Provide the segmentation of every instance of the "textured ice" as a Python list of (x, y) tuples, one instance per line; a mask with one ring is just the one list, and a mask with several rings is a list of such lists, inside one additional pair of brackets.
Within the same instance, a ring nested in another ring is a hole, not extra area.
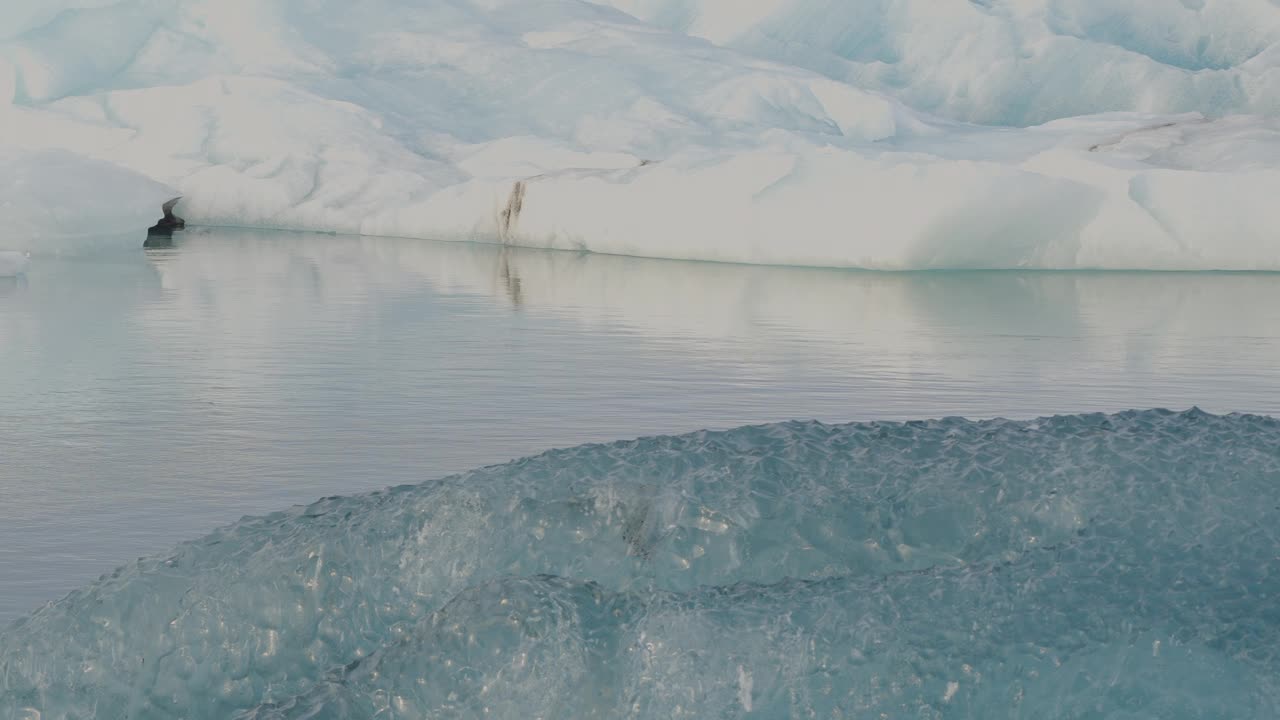
[(1117, 110), (1163, 113), (1198, 111), (1216, 114), (1280, 112), (1280, 9), (1270, 0), (599, 0), (654, 23), (765, 57), (815, 70), (860, 87), (884, 91), (916, 108), (967, 121), (1012, 125), (1029, 125), (1065, 117)]
[[(1277, 117), (1277, 8), (1266, 0), (974, 2), (615, 2), (621, 9), (573, 0), (371, 0), (357, 4), (335, 0), (21, 0), (0, 9), (0, 174), (9, 176), (16, 152), (60, 151), (124, 168), (100, 175), (64, 162), (51, 180), (75, 187), (76, 215), (67, 215), (66, 197), (17, 193), (4, 210), (27, 245), (59, 249), (70, 227), (89, 235), (127, 215), (138, 232), (155, 220), (156, 208), (120, 204), (162, 186), (185, 196), (177, 211), (190, 222), (503, 243), (673, 258), (888, 269), (980, 267), (1279, 270), (1280, 121)], [(1064, 118), (1025, 129), (961, 124), (955, 118), (1018, 123)]]
[(835, 426), (800, 422), (578, 447), (419, 485), (343, 498), (241, 522), (161, 556), (131, 564), (20, 621), (0, 635), (0, 711), (6, 716), (51, 718), (670, 717), (1182, 718), (1265, 718), (1280, 713), (1280, 522), (1280, 421), (1256, 416), (1215, 416), (1192, 410), (1059, 417), (1034, 421), (938, 421)]

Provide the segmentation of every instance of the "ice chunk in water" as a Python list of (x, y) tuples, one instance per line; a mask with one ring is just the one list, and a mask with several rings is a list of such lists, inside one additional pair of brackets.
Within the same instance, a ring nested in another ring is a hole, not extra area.
[(162, 203), (175, 194), (165, 186), (119, 166), (60, 150), (24, 151), (0, 148), (0, 212), (0, 247), (31, 253), (55, 253), (106, 245), (137, 247), (146, 228), (160, 215)]
[(0, 634), (0, 710), (43, 717), (343, 717), (398, 716), (715, 717), (751, 712), (768, 716), (1078, 717), (1089, 715), (1168, 719), (1274, 717), (1280, 708), (1280, 613), (1274, 600), (1279, 587), (1280, 422), (1268, 418), (1150, 411), (1052, 418), (1029, 422), (949, 420), (838, 426), (792, 423), (572, 448), (433, 482), (248, 519), (162, 556), (133, 563), (21, 621)]

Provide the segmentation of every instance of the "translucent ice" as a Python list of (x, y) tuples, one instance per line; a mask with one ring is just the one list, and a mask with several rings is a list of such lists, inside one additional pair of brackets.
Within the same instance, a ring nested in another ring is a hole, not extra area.
[(952, 420), (836, 426), (794, 423), (573, 448), (432, 482), (249, 519), (162, 556), (133, 563), (19, 622), (0, 635), (0, 710), (19, 717), (192, 718), (480, 717), (831, 717), (1034, 718), (1123, 717), (1152, 719), (1274, 717), (1280, 709), (1280, 561), (1277, 557), (1280, 422), (1268, 418), (1151, 411), (1013, 422)]

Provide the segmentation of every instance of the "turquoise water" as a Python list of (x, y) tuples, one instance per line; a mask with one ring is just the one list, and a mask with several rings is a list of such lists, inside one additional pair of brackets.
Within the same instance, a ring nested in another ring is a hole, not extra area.
[[(1159, 407), (1280, 415), (1280, 277), (1263, 274), (979, 273), (886, 274), (669, 262), (452, 244), (240, 231), (191, 230), (174, 248), (33, 260), (28, 276), (0, 287), (0, 625), (83, 587), (0, 635), (0, 717), (174, 717), (174, 707), (207, 708), (187, 717), (403, 716), (636, 717), (806, 716), (1239, 718), (1275, 716), (1276, 470), (1280, 433), (1269, 419), (1196, 413), (1079, 414)], [(1054, 421), (827, 425), (802, 422), (586, 448), (580, 444), (810, 418), (831, 423), (950, 417), (1024, 419), (1067, 413)], [(336, 500), (233, 526), (170, 553), (166, 549), (249, 515), (398, 485), (419, 487)], [(427, 481), (555, 447), (577, 448), (442, 481)], [(92, 585), (94, 578), (139, 556), (153, 557)]]

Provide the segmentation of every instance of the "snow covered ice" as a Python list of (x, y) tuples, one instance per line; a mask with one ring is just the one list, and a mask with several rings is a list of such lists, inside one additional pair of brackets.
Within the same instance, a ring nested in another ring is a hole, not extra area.
[(182, 194), (178, 211), (188, 222), (504, 243), (657, 257), (885, 269), (997, 267), (1280, 270), (1280, 213), (1272, 199), (1280, 188), (1280, 8), (1263, 0), (1104, 2), (1100, 0), (820, 2), (473, 0), (339, 2), (335, 0), (18, 0), (0, 10), (0, 177), (38, 176), (0, 201), (8, 235), (0, 246), (40, 254), (75, 247), (74, 236), (140, 232), (157, 219), (161, 201)]
[(1217, 115), (1246, 112), (1274, 115), (1280, 107), (1280, 11), (1269, 0), (852, 0), (605, 0), (612, 5), (658, 25), (781, 62), (809, 68), (854, 85), (891, 94), (918, 109), (961, 120), (990, 124), (1029, 125), (1066, 117), (1118, 110), (1158, 113), (1205, 112)]
[(130, 564), (0, 632), (0, 709), (7, 718), (135, 718), (596, 717), (600, 718), (819, 717), (1034, 718), (1121, 717), (1146, 720), (1273, 718), (1280, 710), (1279, 563), (1280, 421), (1254, 416), (1148, 411), (1019, 421), (941, 421), (836, 425), (798, 422), (572, 448), (436, 481), (250, 518), (163, 555)]

